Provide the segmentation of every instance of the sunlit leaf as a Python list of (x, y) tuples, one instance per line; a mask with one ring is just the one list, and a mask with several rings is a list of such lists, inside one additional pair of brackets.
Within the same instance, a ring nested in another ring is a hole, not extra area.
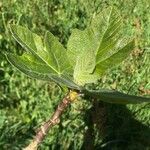
[(46, 81), (53, 81), (59, 84), (64, 84), (69, 87), (75, 89), (79, 89), (79, 86), (74, 83), (71, 79), (70, 76), (65, 75), (57, 76), (53, 70), (52, 70), (45, 64), (38, 61), (37, 58), (30, 54), (26, 54), (26, 53), (21, 56), (13, 55), (15, 54), (8, 53), (7, 56), (7, 58), (10, 62), (13, 65), (17, 68), (22, 72), (31, 77), (34, 78)]
[(109, 69), (121, 63), (124, 59), (128, 57), (130, 52), (133, 50), (134, 46), (134, 40), (128, 41), (123, 39), (122, 36), (122, 19), (120, 15), (114, 8), (110, 7), (100, 13), (92, 20), (91, 27), (93, 30), (96, 36), (100, 39), (100, 43), (98, 49), (97, 48), (96, 63), (96, 69), (95, 71), (100, 75), (104, 73)]
[(70, 59), (75, 63), (77, 58), (83, 50), (84, 51), (95, 51), (96, 55), (97, 53), (96, 59), (97, 63), (107, 58), (117, 51), (119, 49), (117, 49), (121, 39), (120, 40), (122, 25), (122, 19), (118, 12), (114, 9), (115, 8), (110, 7), (106, 9), (105, 9), (101, 12), (95, 15), (92, 20), (90, 25), (84, 30), (83, 31), (76, 29), (73, 30), (68, 42), (67, 48), (68, 52), (67, 50)]
[(90, 29), (88, 28), (83, 31), (76, 29), (73, 30), (71, 35), (68, 41), (67, 48), (67, 53), (69, 57), (70, 61), (73, 66), (75, 66), (77, 61), (77, 57), (82, 53), (85, 53), (86, 55), (86, 52), (91, 51), (95, 51), (95, 50), (98, 45), (97, 45), (93, 31)]
[(80, 88), (73, 82), (73, 78), (71, 76), (72, 69), (70, 65), (67, 57), (65, 48), (59, 42), (51, 33), (47, 32), (44, 42), (41, 37), (33, 33), (29, 30), (23, 27), (14, 25), (12, 26), (11, 27), (11, 31), (14, 37), (22, 46), (26, 48), (27, 52), (28, 52), (21, 56), (17, 56), (12, 54), (7, 54), (7, 57), (9, 61), (21, 71), (28, 75), (29, 76), (39, 79), (46, 80), (52, 80), (56, 82), (57, 83), (64, 84), (69, 87), (72, 88)]
[[(90, 25), (84, 30), (82, 31), (77, 29), (73, 30), (73, 31), (69, 39), (67, 47), (67, 53), (69, 57), (69, 59), (72, 65), (75, 69), (74, 74), (75, 80), (77, 83), (81, 83), (84, 84), (94, 82), (98, 79), (97, 75), (99, 75), (99, 78), (108, 70), (117, 65), (121, 63), (129, 54), (133, 48), (134, 46), (134, 41), (132, 40), (129, 42), (123, 38), (122, 37), (122, 28), (123, 26), (122, 19), (119, 13), (114, 8), (110, 7), (95, 15), (92, 20)], [(85, 71), (82, 70), (81, 63), (85, 68), (87, 67), (89, 62), (94, 62), (95, 60), (95, 67), (93, 66), (94, 71), (89, 73), (86, 68)], [(88, 54), (92, 56), (91, 52), (92, 53), (96, 56), (88, 58)], [(93, 59), (93, 60), (88, 61), (90, 60), (88, 59)]]
[(90, 27), (91, 28), (92, 28), (97, 40), (99, 44), (99, 45), (96, 51), (97, 51), (97, 55), (96, 62), (98, 63), (103, 60), (109, 57), (114, 53), (116, 52), (118, 44), (120, 41), (122, 30), (123, 25), (121, 16), (120, 15), (118, 12), (118, 11), (111, 7), (107, 7), (109, 8), (105, 9), (101, 12), (96, 15), (95, 16), (92, 20)]
[(82, 52), (81, 56), (80, 54), (79, 57), (77, 59), (76, 65), (74, 69), (74, 79), (77, 84), (81, 85), (85, 85), (87, 83), (92, 83), (96, 82), (99, 77), (98, 75), (94, 74), (93, 74), (95, 67), (96, 60), (94, 59), (96, 58), (94, 52), (95, 51), (88, 51), (85, 53)]
[(20, 26), (12, 25), (11, 30), (13, 37), (28, 51), (21, 56), (15, 55), (10, 53), (6, 54), (7, 58), (10, 62), (12, 64), (27, 75), (34, 78), (43, 80), (48, 81), (53, 81), (59, 84), (63, 84), (70, 88), (76, 89), (82, 91), (87, 96), (95, 97), (105, 102), (112, 103), (126, 104), (130, 104), (145, 102), (150, 102), (150, 98), (146, 98), (142, 97), (134, 96), (111, 90), (87, 91), (83, 86), (89, 83), (95, 83), (106, 71), (119, 64), (126, 58), (134, 47), (134, 40), (124, 40), (122, 33), (122, 21), (121, 17), (117, 11), (113, 8), (110, 7), (95, 15), (92, 20), (90, 24), (86, 29), (82, 31), (77, 29), (74, 29), (69, 39), (67, 46), (67, 51), (63, 46), (51, 32), (47, 32), (44, 39), (26, 28)]
[(99, 75), (104, 73), (106, 70), (111, 68), (115, 66), (116, 65), (120, 64), (124, 59), (128, 57), (130, 52), (133, 50), (134, 46), (134, 40), (131, 41), (123, 47), (117, 52), (106, 59), (98, 63), (97, 63), (96, 67), (96, 71)]
[(60, 72), (61, 74), (72, 73), (72, 68), (69, 63), (67, 53), (66, 55), (66, 50), (63, 46), (52, 33), (48, 32), (47, 32), (45, 37), (45, 41), (46, 49), (47, 50), (49, 59), (51, 59), (50, 64), (54, 68)]

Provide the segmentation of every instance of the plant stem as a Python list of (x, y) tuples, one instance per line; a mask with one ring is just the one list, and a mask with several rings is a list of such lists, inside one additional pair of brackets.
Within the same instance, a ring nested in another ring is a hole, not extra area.
[(68, 107), (70, 103), (74, 101), (78, 96), (79, 94), (75, 91), (69, 91), (68, 93), (63, 99), (58, 106), (56, 110), (53, 114), (51, 118), (47, 121), (44, 123), (43, 124), (37, 132), (36, 135), (30, 144), (25, 148), (23, 149), (26, 150), (37, 150), (37, 149), (39, 145), (44, 139), (45, 137), (48, 133), (51, 128), (56, 125), (60, 122), (60, 117), (63, 111)]

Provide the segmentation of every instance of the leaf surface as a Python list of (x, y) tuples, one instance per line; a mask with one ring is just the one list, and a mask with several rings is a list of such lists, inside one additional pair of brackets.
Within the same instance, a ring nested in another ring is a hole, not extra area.
[(35, 57), (38, 64), (42, 65), (46, 65), (51, 73), (51, 79), (53, 75), (53, 78), (58, 78), (67, 82), (68, 79), (73, 82), (81, 86), (83, 86), (88, 83), (95, 83), (106, 71), (119, 64), (129, 55), (134, 46), (134, 40), (128, 42), (122, 39), (122, 19), (119, 13), (112, 7), (108, 7), (108, 8), (99, 13), (94, 16), (89, 26), (83, 31), (76, 29), (73, 30), (67, 44), (67, 51), (55, 37), (49, 32), (47, 32), (44, 40), (39, 36), (33, 33), (29, 30), (20, 26), (12, 25), (11, 30), (13, 36), (21, 45)]
[(20, 71), (33, 78), (34, 78), (46, 81), (53, 81), (59, 84), (63, 84), (69, 87), (70, 88), (77, 89), (81, 88), (71, 80), (70, 76), (63, 75), (61, 76), (57, 76), (54, 71), (53, 73), (52, 70), (47, 65), (38, 61), (37, 62), (37, 58), (30, 54), (26, 54), (26, 53), (21, 56), (19, 56), (12, 54), (8, 53), (6, 56), (10, 63), (20, 70)]
[(92, 83), (96, 82), (99, 77), (98, 75), (94, 74), (93, 74), (95, 67), (96, 60), (94, 59), (96, 58), (94, 52), (95, 51), (88, 51), (85, 53), (82, 52), (82, 53), (77, 59), (76, 65), (74, 71), (74, 79), (77, 84), (81, 85), (85, 85), (87, 83)]
[[(117, 65), (121, 63), (129, 54), (133, 48), (134, 46), (134, 40), (130, 41), (126, 41), (122, 38), (122, 28), (123, 26), (122, 19), (119, 13), (114, 8), (110, 7), (107, 8), (100, 13), (96, 14), (93, 18), (90, 25), (84, 30), (82, 31), (77, 29), (73, 30), (73, 31), (69, 39), (67, 46), (67, 53), (69, 57), (69, 59), (74, 69), (74, 77), (76, 82), (83, 85), (84, 84), (94, 82), (98, 80), (98, 76), (99, 74), (99, 78), (108, 70)], [(93, 72), (89, 72), (87, 68), (89, 62), (93, 62), (94, 67)], [(88, 55), (94, 56), (95, 54), (95, 57), (88, 57)], [(91, 60), (88, 59), (93, 59)]]
[(65, 75), (66, 71), (68, 73), (72, 73), (72, 71), (73, 71), (71, 66), (70, 65), (69, 60), (68, 62), (68, 57), (66, 53), (66, 49), (63, 46), (52, 33), (48, 32), (47, 32), (45, 37), (45, 41), (46, 49), (48, 53), (48, 55), (51, 60), (50, 66), (51, 64), (53, 67), (54, 68), (59, 72), (63, 74), (64, 73)]
[(76, 60), (78, 56), (79, 56), (81, 52), (86, 51), (84, 52), (90, 51), (94, 51), (96, 55), (96, 63), (98, 63), (103, 60), (106, 59), (116, 52), (119, 49), (117, 49), (120, 42), (121, 31), (122, 25), (122, 19), (121, 17), (115, 9), (111, 7), (108, 8), (97, 14), (93, 18), (90, 25), (84, 30), (83, 31), (76, 29), (73, 30), (68, 42), (67, 46), (67, 50), (69, 57), (70, 55), (71, 62), (75, 65)]
[(39, 79), (46, 80), (52, 80), (58, 83), (60, 83), (64, 84), (69, 87), (74, 88), (80, 88), (73, 82), (73, 78), (70, 75), (72, 71), (72, 68), (68, 60), (65, 49), (61, 44), (51, 33), (47, 32), (44, 40), (39, 36), (33, 33), (29, 30), (25, 28), (20, 26), (12, 25), (11, 27), (11, 31), (14, 38), (29, 52), (21, 56), (19, 56), (11, 54), (7, 54), (7, 57), (10, 62), (21, 71), (30, 76)]
[(93, 51), (91, 52), (95, 51), (96, 47), (97, 47), (97, 43), (96, 43), (94, 34), (92, 30), (88, 28), (86, 28), (86, 29), (82, 31), (77, 29), (75, 29), (73, 30), (71, 35), (68, 41), (67, 48), (67, 53), (69, 57), (70, 63), (71, 61), (72, 66), (75, 66), (77, 61), (78, 56), (82, 53), (82, 54), (85, 53), (85, 56), (88, 51)]
[(120, 50), (106, 59), (102, 61), (96, 65), (96, 72), (100, 75), (106, 72), (106, 70), (107, 70), (121, 63), (124, 59), (128, 57), (131, 51), (133, 50), (134, 46), (134, 40), (131, 41), (126, 45), (120, 49), (118, 49)]
[(95, 90), (91, 91), (84, 91), (86, 97), (87, 96), (94, 97), (100, 100), (108, 103), (121, 104), (136, 104), (146, 102), (150, 103), (150, 98), (146, 97), (142, 97), (138, 96), (130, 95), (123, 93), (113, 90)]
[(126, 40), (121, 38), (122, 36), (122, 29), (123, 25), (121, 16), (120, 15), (114, 8), (110, 7), (109, 7), (96, 16), (92, 21), (91, 26), (95, 34), (100, 40), (99, 46), (97, 50), (96, 59), (96, 69), (95, 71), (100, 75), (101, 75), (107, 71), (107, 70), (112, 68), (121, 63), (129, 54), (133, 49), (134, 47), (134, 40), (129, 41), (129, 42)]
[(96, 51), (97, 52), (97, 56), (96, 61), (98, 63), (105, 59), (106, 59), (112, 55), (112, 54), (116, 52), (117, 49), (116, 49), (121, 36), (122, 30), (123, 25), (121, 16), (120, 15), (118, 12), (118, 11), (111, 7), (107, 7), (109, 8), (103, 10), (102, 12), (97, 14), (92, 20), (90, 28), (92, 28), (97, 40), (99, 43), (99, 45)]

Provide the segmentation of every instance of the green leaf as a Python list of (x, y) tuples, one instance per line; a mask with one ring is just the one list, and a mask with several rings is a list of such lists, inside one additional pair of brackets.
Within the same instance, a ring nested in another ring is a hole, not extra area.
[[(90, 25), (86, 29), (82, 31), (77, 29), (73, 30), (68, 42), (67, 47), (67, 51), (55, 37), (51, 33), (47, 32), (44, 42), (41, 37), (33, 33), (27, 29), (20, 26), (12, 26), (11, 31), (15, 39), (33, 55), (37, 60), (38, 64), (42, 65), (46, 65), (49, 69), (51, 73), (51, 77), (58, 78), (64, 82), (67, 82), (67, 80), (74, 82), (79, 85), (83, 86), (87, 83), (93, 83), (97, 81), (103, 73), (115, 66), (119, 64), (127, 57), (134, 46), (134, 41), (126, 42), (122, 39), (122, 30), (121, 32), (122, 25), (122, 21), (121, 17), (117, 11), (114, 8), (110, 7), (95, 15), (92, 20)], [(58, 80), (56, 78), (56, 83)], [(68, 83), (65, 84), (68, 86)]]
[(45, 43), (47, 52), (48, 50), (48, 55), (51, 60), (50, 63), (51, 66), (57, 70), (62, 74), (68, 73), (72, 74), (73, 71), (72, 68), (69, 63), (67, 53), (66, 55), (66, 50), (63, 46), (52, 33), (48, 32), (47, 31), (45, 38)]
[(75, 89), (79, 89), (80, 87), (73, 82), (70, 78), (71, 77), (63, 76), (57, 76), (53, 70), (52, 70), (45, 64), (41, 62), (35, 57), (29, 53), (25, 53), (21, 56), (13, 55), (15, 54), (8, 53), (6, 56), (10, 63), (20, 70), (20, 71), (33, 78), (42, 80), (47, 81), (53, 81), (59, 84), (63, 84), (71, 88)]
[(104, 73), (106, 70), (111, 68), (121, 63), (124, 59), (128, 57), (130, 52), (133, 50), (134, 46), (134, 40), (131, 41), (117, 52), (106, 59), (102, 61), (96, 65), (96, 70), (95, 70), (99, 75)]
[(92, 28), (97, 40), (99, 43), (99, 45), (96, 51), (97, 52), (97, 56), (96, 61), (98, 63), (105, 59), (106, 59), (112, 55), (112, 54), (116, 52), (117, 45), (119, 45), (121, 35), (122, 31), (122, 25), (123, 27), (122, 19), (118, 11), (111, 7), (107, 7), (109, 8), (105, 9), (101, 12), (96, 15), (92, 20), (90, 28)]
[(93, 31), (90, 29), (88, 28), (83, 31), (76, 29), (73, 30), (71, 35), (68, 41), (67, 46), (67, 53), (69, 57), (70, 63), (71, 61), (72, 66), (75, 66), (77, 61), (78, 56), (82, 53), (85, 53), (86, 55), (86, 52), (91, 51), (95, 51), (96, 47), (98, 46), (96, 42), (95, 41), (95, 37)]
[(95, 62), (96, 64), (95, 59), (96, 58), (94, 52), (95, 51), (87, 51), (86, 53), (82, 52), (77, 59), (76, 65), (74, 71), (74, 79), (77, 84), (81, 85), (85, 85), (87, 83), (92, 83), (96, 82), (99, 77), (98, 75), (94, 74), (93, 73), (93, 72), (95, 68)]
[(76, 61), (78, 56), (79, 56), (82, 51), (85, 51), (85, 53), (88, 51), (94, 51), (97, 56), (96, 57), (96, 62), (98, 63), (103, 60), (109, 57), (116, 52), (120, 42), (121, 31), (122, 25), (122, 19), (118, 13), (114, 8), (110, 7), (97, 14), (93, 18), (90, 25), (84, 30), (83, 31), (76, 29), (73, 30), (71, 35), (68, 41), (67, 48), (68, 55), (73, 65), (75, 66)]
[(122, 93), (117, 91), (111, 90), (101, 90), (95, 91), (97, 90), (89, 91), (87, 90), (82, 92), (86, 93), (85, 94), (85, 96), (96, 98), (100, 100), (108, 103), (121, 104), (136, 104), (146, 102), (150, 103), (150, 98), (146, 97), (135, 96)]
[(99, 46), (97, 50), (96, 61), (96, 69), (95, 71), (100, 75), (101, 75), (107, 71), (107, 70), (112, 68), (121, 63), (129, 54), (134, 47), (134, 40), (133, 40), (129, 42), (126, 41), (121, 38), (122, 34), (122, 29), (121, 31), (122, 25), (122, 19), (118, 12), (113, 8), (111, 7), (109, 7), (96, 16), (92, 21), (91, 26), (96, 36), (99, 37), (100, 41), (100, 42)]
[(96, 45), (95, 40), (96, 42), (95, 37), (92, 30), (88, 28), (83, 31), (77, 29), (73, 30), (71, 37), (69, 39), (67, 47), (68, 47), (67, 53), (69, 57), (70, 61), (74, 67), (74, 81), (78, 84), (83, 86), (84, 85), (88, 83), (93, 83), (97, 81), (99, 77), (97, 74), (93, 74), (95, 67), (96, 63), (96, 59), (95, 50), (98, 45)]
[[(95, 82), (98, 78), (98, 74), (100, 76), (99, 77), (109, 69), (121, 63), (129, 54), (133, 48), (134, 46), (134, 42), (133, 40), (129, 42), (120, 37), (122, 37), (122, 25), (123, 27), (122, 19), (119, 13), (114, 8), (110, 7), (108, 7), (108, 8), (99, 13), (94, 16), (92, 20), (90, 25), (84, 30), (82, 31), (77, 29), (73, 30), (73, 31), (69, 39), (67, 46), (67, 53), (69, 57), (69, 59), (72, 65), (75, 69), (74, 74), (75, 82), (79, 84), (83, 85), (87, 83)], [(94, 62), (93, 65), (93, 72), (88, 72), (87, 67), (89, 62)], [(88, 55), (94, 56), (93, 55), (94, 53), (95, 57), (88, 57)], [(91, 60), (88, 59), (93, 59)], [(82, 68), (84, 67), (85, 69)]]
[[(42, 60), (44, 62), (57, 74), (61, 74), (64, 72), (64, 68), (65, 70), (71, 68), (68, 61), (65, 48), (61, 45), (57, 39), (51, 33), (47, 32), (46, 34), (45, 41), (45, 45), (41, 37), (33, 33), (29, 30), (26, 28), (20, 26), (12, 25), (11, 27), (11, 31), (13, 36), (18, 42), (35, 56)], [(46, 47), (44, 46), (46, 45)], [(61, 64), (60, 62), (61, 60)]]
[[(29, 53), (25, 53), (21, 56), (14, 55), (14, 54), (9, 53), (6, 55), (11, 64), (12, 64), (20, 70), (23, 71), (23, 70), (26, 71), (26, 70), (31, 73), (32, 76), (32, 72), (33, 72), (40, 75), (41, 74), (55, 74), (55, 72), (48, 67), (50, 66), (48, 66), (44, 63), (40, 61), (35, 57), (31, 54)], [(30, 77), (30, 74), (29, 75)], [(44, 76), (43, 77), (44, 79)]]
[(60, 83), (64, 84), (69, 87), (74, 88), (80, 88), (73, 82), (73, 78), (69, 75), (72, 73), (72, 68), (69, 63), (65, 48), (59, 42), (51, 33), (47, 32), (45, 38), (44, 42), (43, 43), (43, 39), (39, 36), (33, 33), (29, 30), (25, 28), (20, 26), (12, 25), (11, 27), (11, 31), (14, 38), (26, 49), (28, 53), (23, 55), (24, 56), (16, 56), (12, 54), (7, 54), (7, 57), (10, 62), (21, 71), (30, 76), (38, 79), (47, 80), (45, 81), (52, 80), (56, 82), (56, 83)]

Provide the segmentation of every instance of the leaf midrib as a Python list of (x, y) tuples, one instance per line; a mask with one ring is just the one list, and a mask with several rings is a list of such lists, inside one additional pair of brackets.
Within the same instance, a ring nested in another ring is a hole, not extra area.
[[(113, 8), (111, 8), (111, 11), (110, 11), (107, 23), (107, 26), (103, 34), (103, 36), (98, 47), (97, 51), (97, 55), (102, 51), (99, 51), (104, 38), (104, 36), (106, 33), (109, 27), (110, 23), (110, 19), (112, 14)], [(105, 59), (101, 61), (102, 60), (100, 60), (96, 62), (96, 65), (103, 61), (107, 60), (108, 58)], [(108, 44), (104, 49), (103, 47), (103, 51), (108, 47), (110, 46)], [(122, 20), (121, 19), (121, 17), (120, 19), (117, 23)], [(121, 26), (120, 24), (118, 28), (117, 26), (117, 29)], [(111, 33), (110, 37), (112, 35)], [(108, 38), (107, 36), (106, 38)], [(114, 34), (114, 31), (113, 32)]]
[[(44, 58), (42, 58), (32, 49), (26, 44), (24, 43), (22, 39), (17, 36), (17, 34), (16, 34), (11, 30), (12, 35), (17, 42), (24, 47), (27, 47), (25, 48), (30, 49), (30, 50), (33, 55), (37, 55), (35, 56), (39, 58), (53, 70), (59, 75), (57, 76), (61, 76), (62, 73), (58, 72), (56, 69), (49, 65), (49, 63), (48, 63), (44, 60), (42, 59)], [(33, 41), (34, 39), (32, 35)], [(33, 52), (34, 52), (34, 53), (33, 54)]]
[[(103, 37), (102, 37), (99, 45), (97, 51), (97, 55), (98, 53), (98, 52), (102, 43), (103, 39), (105, 34), (108, 29), (109, 25), (107, 23), (107, 26), (104, 32)], [(108, 22), (109, 23), (110, 22), (110, 18), (112, 11), (112, 7), (109, 15)]]

